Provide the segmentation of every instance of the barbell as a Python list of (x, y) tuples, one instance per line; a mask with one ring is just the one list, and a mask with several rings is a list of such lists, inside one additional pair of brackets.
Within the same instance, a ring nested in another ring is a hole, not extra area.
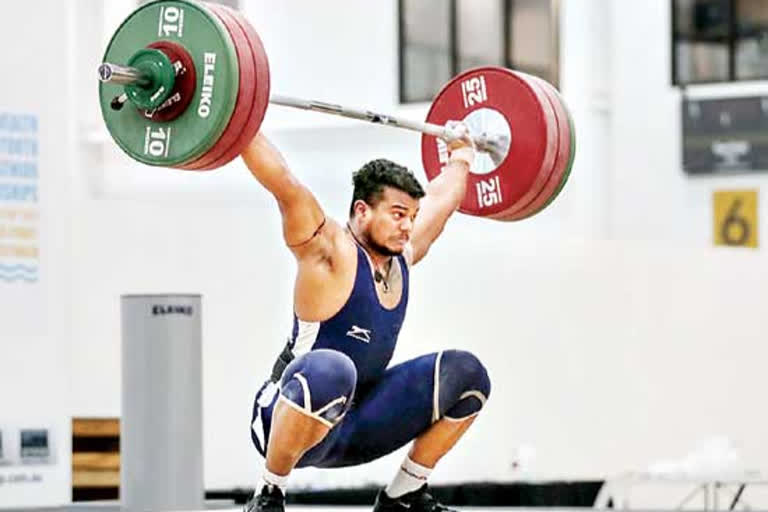
[(530, 217), (547, 207), (558, 195), (568, 179), (575, 155), (575, 132), (569, 110), (557, 90), (544, 80), (515, 70), (487, 66), (464, 71), (444, 85), (436, 95), (424, 123), (352, 107), (270, 93), (269, 61), (259, 36), (242, 13), (227, 6), (193, 0), (157, 0), (138, 7), (118, 28), (108, 45), (98, 70), (101, 112), (109, 133), (120, 148), (131, 158), (148, 165), (200, 171), (217, 169), (235, 159), (258, 132), (270, 104), (337, 115), (421, 133), (422, 161), (428, 180), (434, 179), (448, 161), (447, 142), (459, 136), (448, 121), (464, 121), (478, 149), (459, 210), (468, 214), (509, 221)]

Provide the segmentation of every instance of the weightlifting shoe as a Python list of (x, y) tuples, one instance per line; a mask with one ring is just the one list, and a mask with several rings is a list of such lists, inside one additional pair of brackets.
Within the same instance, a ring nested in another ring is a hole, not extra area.
[(373, 511), (376, 512), (458, 512), (439, 503), (428, 491), (426, 483), (420, 488), (397, 498), (390, 498), (383, 489), (379, 491), (376, 500)]
[(259, 494), (252, 497), (244, 507), (243, 512), (284, 512), (284, 508), (285, 498), (281, 490), (278, 486), (268, 485), (264, 485)]

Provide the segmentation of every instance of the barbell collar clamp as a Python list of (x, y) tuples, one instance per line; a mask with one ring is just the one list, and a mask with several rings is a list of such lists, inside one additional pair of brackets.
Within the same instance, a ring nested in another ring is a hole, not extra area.
[(99, 80), (103, 83), (109, 83), (119, 85), (137, 85), (143, 87), (148, 86), (153, 82), (150, 76), (133, 67), (123, 66), (111, 63), (102, 63), (98, 69)]

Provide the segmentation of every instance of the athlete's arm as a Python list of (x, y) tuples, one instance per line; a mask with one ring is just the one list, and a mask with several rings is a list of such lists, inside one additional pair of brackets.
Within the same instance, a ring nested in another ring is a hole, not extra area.
[(465, 194), (466, 183), (471, 163), (474, 159), (475, 151), (474, 145), (466, 131), (465, 136), (461, 139), (452, 142), (448, 145), (449, 153), (449, 161), (441, 173), (428, 184), (425, 197), (421, 200), (420, 209), (415, 221), (411, 238), (411, 264), (415, 264), (425, 256), (432, 244), (442, 232), (448, 219), (459, 207)]
[(309, 255), (321, 255), (330, 250), (330, 234), (322, 208), (312, 193), (291, 173), (285, 160), (278, 150), (272, 145), (266, 137), (259, 132), (243, 152), (242, 158), (253, 176), (275, 197), (281, 212), (283, 224), (283, 233), (286, 244), (299, 259)]

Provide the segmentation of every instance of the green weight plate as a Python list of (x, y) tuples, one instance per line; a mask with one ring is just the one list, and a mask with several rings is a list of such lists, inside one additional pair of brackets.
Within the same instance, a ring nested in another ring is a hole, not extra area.
[(227, 28), (238, 53), (240, 76), (238, 95), (234, 111), (226, 129), (213, 147), (198, 159), (184, 164), (180, 168), (191, 170), (211, 170), (220, 166), (214, 164), (222, 155), (226, 154), (242, 134), (253, 107), (257, 83), (252, 49), (244, 32), (228, 12), (220, 5), (207, 2), (204, 6), (218, 17)]
[(114, 98), (124, 93), (124, 86), (101, 83), (99, 92), (103, 118), (114, 140), (132, 158), (149, 165), (172, 167), (195, 159), (208, 151), (217, 141), (227, 127), (235, 105), (239, 83), (239, 68), (236, 50), (226, 28), (217, 17), (191, 0), (160, 0), (141, 6), (124, 21), (112, 38), (104, 55), (104, 62), (124, 65), (137, 50), (159, 40), (171, 41), (184, 47), (193, 60), (197, 78), (196, 90), (189, 108), (175, 120), (165, 123), (151, 121), (129, 103), (125, 108), (116, 111), (110, 106)]

